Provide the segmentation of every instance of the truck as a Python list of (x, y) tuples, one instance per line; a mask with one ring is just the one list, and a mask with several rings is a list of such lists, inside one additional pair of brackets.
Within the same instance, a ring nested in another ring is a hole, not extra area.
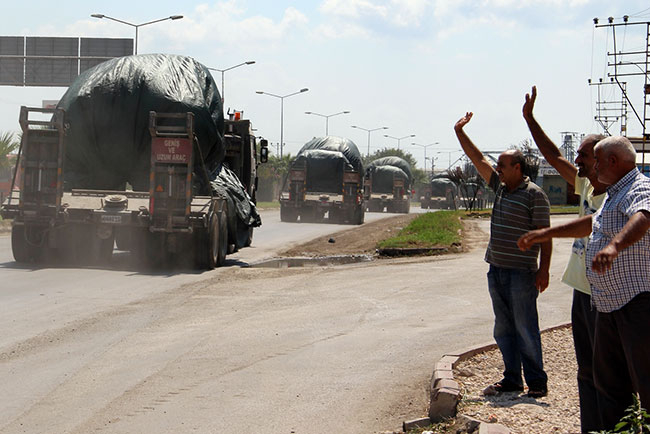
[(281, 222), (321, 222), (327, 217), (327, 221), (335, 223), (363, 224), (365, 213), (363, 198), (363, 164), (357, 147), (350, 139), (332, 136), (314, 138), (303, 146), (290, 166), (280, 197)]
[(459, 203), (458, 187), (445, 175), (437, 175), (433, 177), (429, 183), (424, 185), (421, 190), (420, 203), (422, 209), (445, 209), (454, 210), (458, 209)]
[(396, 156), (385, 157), (379, 158), (371, 162), (365, 173), (364, 184), (364, 197), (367, 211), (372, 212), (378, 212), (401, 213), (409, 213), (410, 209), (411, 188), (412, 176), (410, 166), (404, 159)]
[[(102, 182), (114, 184), (114, 173), (120, 167), (108, 166), (107, 174), (99, 177), (96, 173), (80, 174), (73, 158), (79, 158), (79, 152), (70, 152), (69, 147), (79, 146), (74, 134), (88, 136), (79, 124), (84, 124), (87, 118), (69, 115), (60, 104), (54, 109), (22, 107), (19, 120), (23, 133), (16, 166), (19, 182), (12, 181), (11, 193), (0, 209), (3, 218), (13, 219), (11, 241), (14, 258), (18, 263), (40, 263), (103, 264), (110, 260), (114, 249), (129, 250), (137, 262), (155, 266), (169, 266), (173, 264), (189, 264), (200, 269), (211, 269), (224, 264), (226, 255), (251, 244), (253, 227), (261, 223), (254, 206), (257, 184), (256, 167), (268, 157), (267, 141), (256, 142), (250, 121), (241, 119), (241, 112), (236, 112), (225, 122), (222, 115), (210, 128), (224, 130), (219, 137), (223, 148), (211, 160), (205, 155), (215, 148), (201, 143), (207, 135), (199, 131), (196, 110), (159, 112), (150, 109), (144, 123), (136, 120), (137, 129), (147, 136), (127, 146), (120, 142), (112, 143), (116, 152), (125, 152), (137, 145), (140, 157), (130, 178), (139, 188), (130, 188), (128, 183), (117, 189), (78, 187), (89, 178), (100, 187)], [(136, 64), (158, 61), (189, 64), (199, 72), (199, 81), (213, 86), (200, 64), (182, 59), (159, 58), (135, 59)], [(102, 153), (99, 138), (96, 144), (80, 143), (92, 162), (93, 153)], [(92, 125), (92, 129), (115, 120), (109, 108), (104, 107), (105, 119)], [(101, 64), (95, 73), (106, 76), (109, 66)], [(177, 105), (156, 101), (153, 105), (170, 108), (181, 108)], [(120, 93), (108, 96), (118, 101), (115, 106), (119, 107)], [(92, 104), (93, 95), (90, 91), (86, 103)], [(109, 160), (114, 155), (102, 155), (102, 160)], [(86, 105), (79, 112), (93, 111)], [(220, 96), (217, 91), (210, 104)], [(211, 105), (217, 113), (222, 108)], [(102, 106), (93, 108), (102, 113)]]

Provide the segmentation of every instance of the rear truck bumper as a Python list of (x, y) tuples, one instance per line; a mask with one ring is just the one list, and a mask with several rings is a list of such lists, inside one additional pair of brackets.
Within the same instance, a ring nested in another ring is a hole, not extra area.
[[(149, 212), (149, 194), (145, 192), (99, 191), (74, 191), (70, 193), (64, 193), (62, 200), (62, 205), (58, 211), (53, 206), (41, 207), (34, 209), (23, 209), (17, 203), (9, 205), (5, 203), (0, 210), (3, 218), (10, 218), (18, 223), (37, 226), (52, 227), (74, 224), (89, 224), (110, 227), (129, 227), (148, 228), (152, 232), (184, 232), (191, 233), (197, 228), (206, 228), (208, 223), (208, 216), (211, 209), (222, 210), (226, 200), (220, 197), (198, 196), (193, 198), (190, 207), (189, 217), (181, 216), (173, 216), (171, 230), (167, 228), (157, 228), (153, 226), (153, 217)], [(112, 200), (106, 199), (110, 196)]]

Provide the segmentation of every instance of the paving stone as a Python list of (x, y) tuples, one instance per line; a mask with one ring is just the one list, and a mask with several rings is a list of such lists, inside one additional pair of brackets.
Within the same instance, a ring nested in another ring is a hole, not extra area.
[(433, 422), (437, 422), (445, 418), (453, 417), (456, 415), (457, 405), (460, 399), (460, 393), (458, 389), (439, 388), (432, 391), (429, 409), (429, 417)]
[(460, 387), (458, 383), (454, 380), (448, 379), (446, 379), (442, 378), (444, 379), (439, 379), (437, 382), (436, 388), (440, 388), (455, 389), (460, 391)]
[(453, 368), (458, 363), (459, 359), (459, 357), (455, 355), (444, 355), (440, 360), (440, 362), (444, 362), (451, 363)]
[(441, 379), (448, 379), (452, 380), (454, 379), (453, 375), (453, 371), (443, 370), (434, 370), (431, 383), (431, 389), (433, 389), (437, 388), (437, 382)]
[(425, 418), (421, 418), (409, 421), (404, 421), (403, 424), (403, 431), (406, 432), (413, 429), (419, 428), (423, 428), (429, 425), (431, 425), (431, 420), (427, 417)]

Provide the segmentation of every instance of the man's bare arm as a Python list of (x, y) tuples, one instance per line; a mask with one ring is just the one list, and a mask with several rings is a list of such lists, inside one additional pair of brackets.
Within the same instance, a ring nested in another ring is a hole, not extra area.
[(485, 180), (489, 184), (492, 174), (496, 172), (495, 170), (482, 153), (474, 144), (464, 131), (463, 128), (471, 119), (474, 114), (471, 112), (467, 112), (465, 116), (464, 116), (455, 124), (454, 129), (462, 148), (465, 153), (476, 167), (479, 173)]
[(517, 242), (518, 247), (523, 251), (527, 250), (534, 244), (542, 243), (550, 240), (553, 238), (579, 238), (587, 236), (591, 233), (592, 225), (592, 216), (588, 215), (558, 226), (548, 227), (530, 231), (522, 235)]
[(602, 274), (610, 269), (615, 258), (625, 249), (640, 240), (650, 228), (650, 211), (642, 210), (635, 213), (628, 221), (620, 232), (612, 238), (608, 245), (596, 254), (592, 262), (592, 269), (597, 273)]
[(527, 123), (532, 136), (538, 148), (548, 163), (556, 169), (566, 182), (573, 186), (575, 182), (575, 178), (577, 174), (577, 168), (563, 156), (558, 148), (546, 134), (533, 116), (533, 109), (537, 94), (536, 86), (533, 86), (530, 95), (526, 93), (523, 109), (523, 116)]

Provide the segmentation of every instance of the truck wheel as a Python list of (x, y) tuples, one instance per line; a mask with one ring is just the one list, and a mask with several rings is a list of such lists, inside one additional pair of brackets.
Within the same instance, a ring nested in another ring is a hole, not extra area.
[(248, 230), (248, 234), (244, 247), (250, 247), (251, 243), (252, 245), (253, 235), (253, 227), (249, 227)]
[(315, 220), (316, 214), (316, 210), (313, 208), (303, 208), (301, 212), (300, 213), (300, 222), (303, 223), (314, 222)]
[[(226, 256), (228, 251), (228, 235), (226, 217), (222, 214), (218, 218), (218, 250), (216, 264), (219, 267), (224, 265), (226, 260)], [(252, 236), (253, 228), (250, 228), (250, 239), (252, 243)]]
[(115, 228), (115, 239), (116, 245), (118, 250), (128, 251), (131, 250), (131, 228)]
[(194, 235), (195, 244), (196, 264), (198, 269), (206, 269), (210, 270), (215, 268), (217, 261), (219, 242), (219, 220), (217, 216), (213, 214), (210, 219), (209, 224), (207, 229), (197, 230)]
[(281, 221), (286, 222), (295, 222), (297, 218), (297, 214), (296, 209), (283, 206), (281, 206), (280, 213)]
[(334, 208), (330, 208), (328, 211), (328, 221), (331, 223), (338, 223), (339, 218), (339, 214), (338, 210)]
[(114, 233), (106, 239), (102, 239), (98, 237), (95, 240), (97, 248), (97, 256), (98, 262), (103, 264), (111, 262), (115, 241), (115, 235)]
[(358, 206), (355, 210), (355, 216), (352, 222), (353, 224), (360, 225), (364, 223), (365, 215), (364, 210), (362, 206)]
[(25, 225), (14, 225), (12, 228), (11, 239), (11, 243), (13, 256), (16, 262), (23, 263), (31, 262), (33, 259), (32, 253), (29, 245), (25, 237)]

